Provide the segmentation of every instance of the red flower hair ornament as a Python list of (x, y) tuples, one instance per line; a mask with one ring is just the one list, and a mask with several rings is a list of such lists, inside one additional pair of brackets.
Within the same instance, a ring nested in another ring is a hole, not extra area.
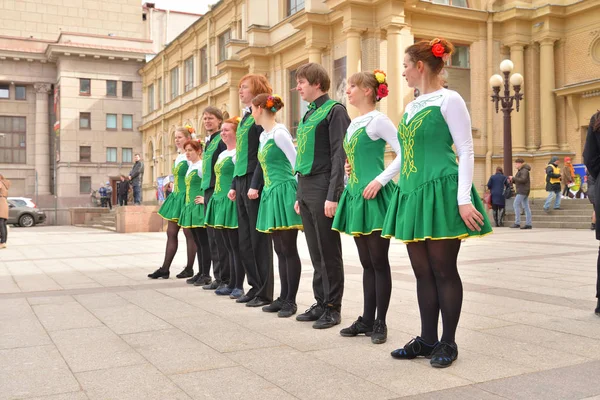
[(377, 94), (377, 98), (380, 99), (381, 99), (388, 96), (389, 92), (388, 87), (386, 84), (380, 84), (378, 87)]
[(432, 47), (432, 52), (435, 57), (439, 58), (443, 58), (444, 55), (446, 51), (443, 45), (439, 43), (435, 43)]

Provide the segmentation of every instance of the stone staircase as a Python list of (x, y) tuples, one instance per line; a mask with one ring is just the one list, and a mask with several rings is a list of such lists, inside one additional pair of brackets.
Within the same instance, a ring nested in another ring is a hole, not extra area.
[(114, 207), (113, 210), (107, 213), (104, 213), (100, 215), (92, 217), (85, 225), (81, 225), (83, 226), (91, 228), (101, 229), (116, 232), (116, 213)]
[[(593, 208), (588, 199), (563, 199), (561, 202), (560, 210), (553, 210), (551, 204), (550, 212), (546, 213), (543, 209), (544, 199), (530, 199), (530, 205), (532, 213), (532, 223), (534, 228), (569, 229), (590, 229), (591, 219)], [(511, 226), (514, 222), (514, 211), (507, 211), (504, 226), (507, 227)], [(521, 218), (522, 226), (526, 222), (524, 213)]]

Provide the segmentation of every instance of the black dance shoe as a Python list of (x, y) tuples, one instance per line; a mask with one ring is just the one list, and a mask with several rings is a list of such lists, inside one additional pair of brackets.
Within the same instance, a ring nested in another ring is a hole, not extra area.
[(421, 337), (417, 336), (417, 337), (408, 342), (403, 348), (397, 349), (391, 352), (391, 357), (398, 359), (413, 359), (419, 356), (422, 356), (426, 358), (431, 358), (431, 355), (439, 342), (432, 345), (426, 343)]
[(313, 323), (312, 327), (315, 329), (327, 329), (332, 327), (341, 323), (341, 315), (339, 311), (330, 306), (326, 306), (325, 310), (319, 319)]
[(373, 327), (373, 331), (371, 335), (371, 342), (374, 344), (384, 344), (387, 340), (387, 326), (384, 320), (375, 320)]
[(149, 279), (169, 279), (170, 273), (168, 269), (164, 269), (160, 268), (158, 269), (152, 273), (147, 275)]
[(315, 303), (308, 309), (303, 313), (296, 316), (296, 320), (299, 321), (305, 322), (312, 321), (317, 321), (321, 316), (324, 312), (324, 308), (322, 304)]
[(193, 268), (189, 268), (187, 267), (178, 274), (176, 276), (178, 279), (189, 278), (193, 276)]
[(437, 368), (444, 368), (448, 367), (456, 360), (458, 355), (458, 351), (456, 343), (440, 342), (435, 348), (432, 354), (430, 362), (431, 366)]
[(272, 302), (269, 301), (261, 298), (262, 297), (256, 296), (250, 301), (246, 303), (246, 307), (260, 307), (268, 305)]
[(208, 275), (202, 275), (194, 282), (194, 286), (200, 286), (204, 287), (206, 285), (211, 284), (212, 280), (212, 278)]
[(275, 300), (270, 304), (263, 307), (262, 306), (262, 311), (265, 312), (272, 313), (277, 312), (281, 310), (283, 305), (283, 300), (280, 299), (282, 298), (278, 298)]
[(373, 323), (367, 323), (360, 315), (357, 320), (353, 322), (351, 326), (347, 328), (345, 328), (340, 331), (340, 335), (346, 337), (352, 337), (356, 336), (360, 334), (364, 334), (367, 336), (371, 336), (373, 329)]
[(290, 301), (283, 301), (283, 304), (281, 310), (279, 310), (277, 314), (279, 318), (286, 318), (290, 317), (296, 313), (297, 311), (297, 305), (294, 303)]
[(598, 299), (597, 306), (595, 310), (595, 314), (599, 316), (600, 316), (600, 299)]

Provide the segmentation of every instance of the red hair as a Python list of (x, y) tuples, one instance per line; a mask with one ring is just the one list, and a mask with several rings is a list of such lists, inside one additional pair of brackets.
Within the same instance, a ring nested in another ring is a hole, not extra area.
[(272, 94), (273, 90), (271, 85), (265, 76), (256, 74), (246, 74), (239, 82), (238, 88), (241, 87), (242, 83), (246, 81), (250, 84), (252, 93), (255, 97), (259, 94), (264, 93)]
[(189, 146), (192, 147), (193, 150), (197, 152), (202, 153), (202, 146), (200, 142), (196, 140), (190, 140), (186, 141), (183, 147), (184, 151), (188, 145)]

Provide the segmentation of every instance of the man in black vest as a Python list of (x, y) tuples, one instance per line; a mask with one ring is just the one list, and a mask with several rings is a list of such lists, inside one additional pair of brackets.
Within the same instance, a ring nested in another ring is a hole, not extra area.
[(312, 328), (323, 329), (332, 327), (342, 322), (340, 313), (344, 286), (344, 274), (340, 234), (331, 229), (338, 202), (344, 187), (344, 171), (345, 153), (343, 149), (343, 138), (351, 121), (344, 106), (330, 99), (327, 93), (330, 87), (330, 79), (322, 65), (309, 62), (296, 70), (297, 90), (303, 100), (309, 102), (309, 108), (297, 130), (298, 154), (295, 169), (299, 176), (296, 209), (302, 218), (306, 239), (314, 269), (313, 290), (317, 302), (304, 313), (297, 316), (297, 321), (315, 321)]

